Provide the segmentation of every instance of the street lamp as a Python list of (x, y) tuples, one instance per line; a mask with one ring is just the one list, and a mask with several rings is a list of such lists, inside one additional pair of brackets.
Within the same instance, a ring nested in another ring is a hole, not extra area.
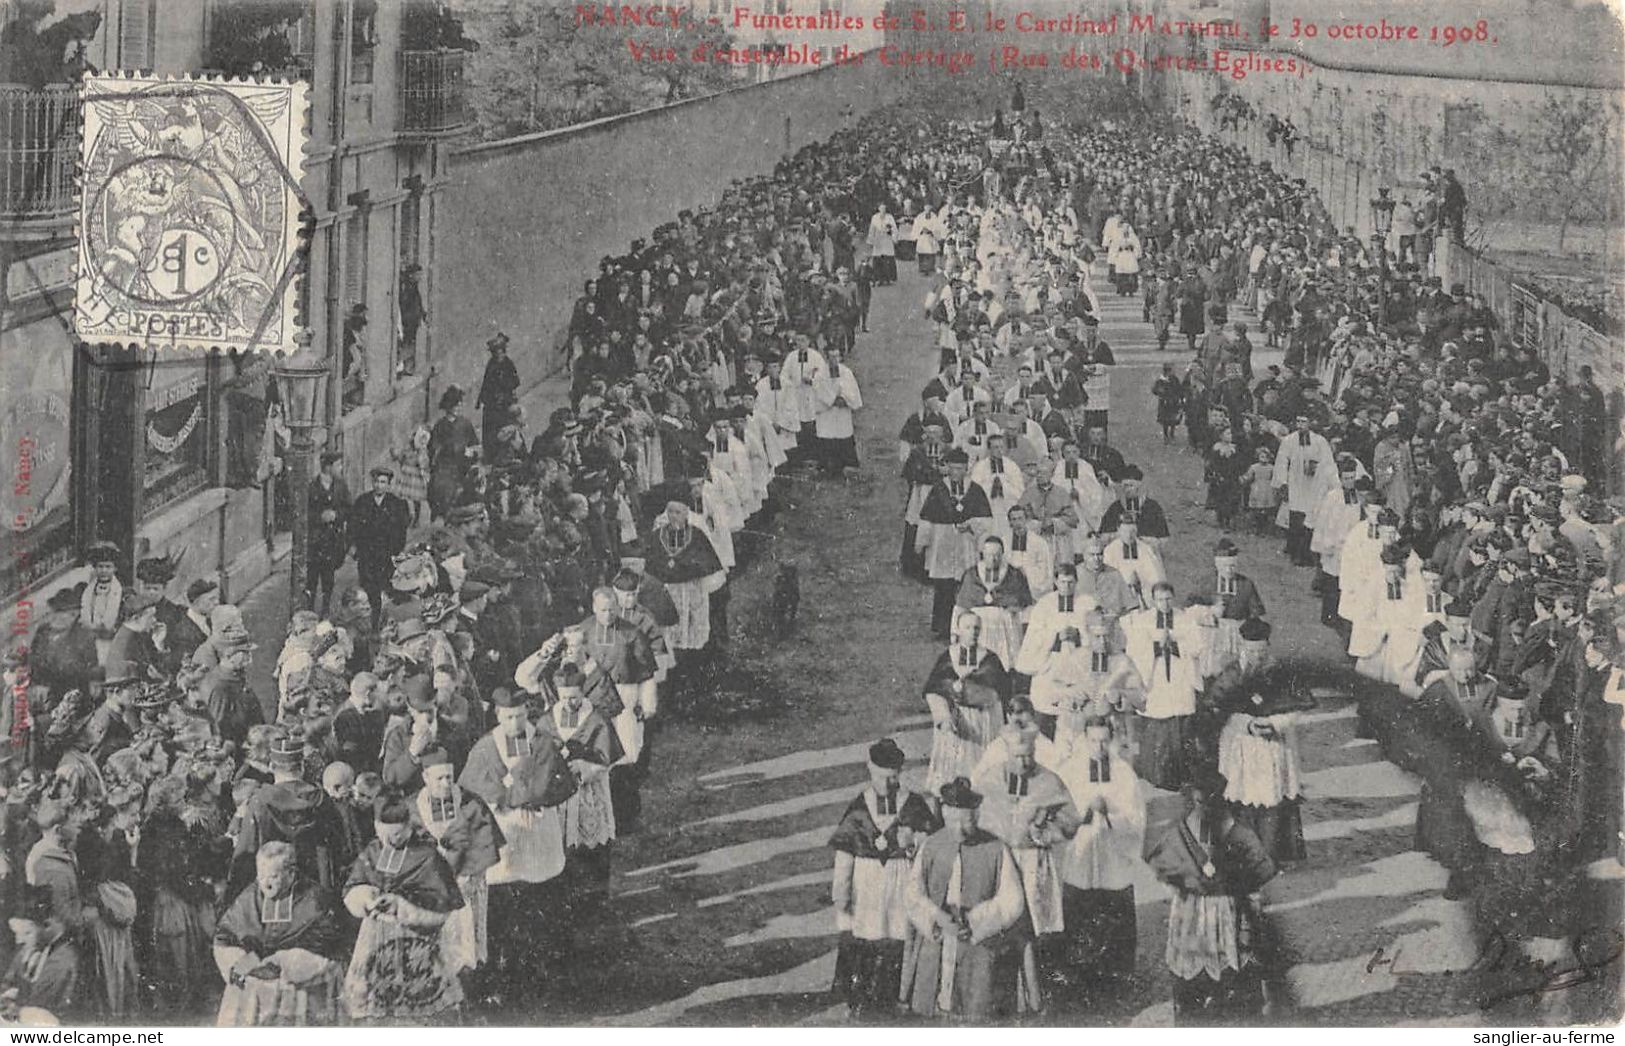
[(1379, 328), (1386, 322), (1386, 308), (1388, 288), (1388, 264), (1386, 247), (1396, 205), (1389, 187), (1379, 187), (1378, 196), (1370, 201), (1374, 229), (1373, 244), (1379, 260), (1379, 294), (1377, 324)]
[(329, 374), (329, 362), (323, 357), (310, 354), (310, 335), (298, 335), (299, 351), (279, 360), (274, 368), (286, 423), (290, 431), (290, 486), (292, 543), (290, 573), (290, 606), (296, 609), (305, 606), (309, 532), (309, 511), (310, 459), (314, 449), (313, 431), (323, 422), (324, 387)]

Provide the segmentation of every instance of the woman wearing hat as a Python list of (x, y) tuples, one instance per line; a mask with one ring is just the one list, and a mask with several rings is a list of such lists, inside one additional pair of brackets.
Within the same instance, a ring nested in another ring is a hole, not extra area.
[(53, 912), (51, 895), (47, 887), (29, 889), (21, 907), (12, 911), (8, 920), (9, 928), (18, 946), (0, 984), (0, 1011), (8, 1023), (45, 1026), (59, 1024), (76, 1016), (84, 987), (78, 950), (61, 920)]
[(499, 332), (485, 344), (490, 355), (485, 368), (475, 407), (482, 411), (482, 444), (487, 460), (494, 458), (500, 430), (508, 423), (509, 410), (515, 405), (520, 382), (516, 367), (508, 354), (510, 339), (505, 333)]
[(1175, 1024), (1207, 1024), (1256, 1018), (1264, 1008), (1264, 969), (1269, 957), (1262, 953), (1267, 928), (1256, 894), (1278, 871), (1258, 836), (1233, 816), (1224, 797), (1229, 783), (1218, 770), (1199, 767), (1184, 787), (1186, 813), (1150, 844), (1145, 858), (1159, 879), (1171, 888), (1165, 959), (1175, 981), (1173, 996)]
[(442, 517), (454, 503), (467, 475), (472, 460), (478, 456), (478, 437), (471, 423), (459, 413), (465, 395), (459, 386), (451, 385), (444, 391), (439, 401), (441, 416), (432, 426), (429, 445), (430, 477), (428, 496), (432, 519)]
[(92, 544), (85, 554), (85, 562), (91, 572), (91, 579), (81, 596), (80, 612), (81, 620), (95, 637), (99, 662), (104, 660), (113, 635), (121, 619), (124, 596), (124, 588), (116, 573), (120, 553), (117, 544), (103, 541)]

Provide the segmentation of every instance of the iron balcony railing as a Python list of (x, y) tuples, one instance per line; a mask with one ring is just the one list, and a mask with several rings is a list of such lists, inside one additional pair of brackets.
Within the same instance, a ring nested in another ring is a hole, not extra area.
[(62, 85), (38, 89), (0, 84), (0, 218), (11, 220), (56, 217), (71, 214), (76, 204), (75, 180), (81, 120), (81, 105), (77, 86)]
[(466, 52), (459, 50), (438, 50), (434, 51), (404, 51), (401, 55), (401, 129), (407, 133), (436, 134), (454, 131), (467, 125), (470, 120), (465, 72)]

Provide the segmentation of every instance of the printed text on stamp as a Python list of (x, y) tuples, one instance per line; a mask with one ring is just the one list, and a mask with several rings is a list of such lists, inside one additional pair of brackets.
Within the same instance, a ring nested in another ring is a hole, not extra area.
[(86, 77), (75, 330), (85, 342), (155, 346), (293, 351), (295, 332), (295, 265), (304, 133), (305, 85), (99, 76)]

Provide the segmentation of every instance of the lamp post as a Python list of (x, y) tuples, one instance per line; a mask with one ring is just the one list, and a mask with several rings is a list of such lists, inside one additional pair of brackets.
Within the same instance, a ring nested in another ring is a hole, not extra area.
[(1379, 287), (1377, 327), (1381, 327), (1386, 321), (1386, 309), (1388, 290), (1388, 273), (1387, 238), (1391, 229), (1396, 202), (1391, 198), (1391, 188), (1379, 187), (1378, 196), (1370, 201), (1374, 229), (1373, 244), (1379, 260)]
[(321, 416), (325, 402), (323, 391), (329, 372), (329, 361), (310, 352), (309, 333), (299, 335), (299, 351), (276, 362), (274, 370), (284, 411), (284, 419), (290, 430), (290, 498), (292, 505), (292, 544), (289, 580), (290, 606), (297, 609), (305, 606), (309, 539), (309, 510), (310, 460), (315, 448), (313, 432), (324, 420)]

